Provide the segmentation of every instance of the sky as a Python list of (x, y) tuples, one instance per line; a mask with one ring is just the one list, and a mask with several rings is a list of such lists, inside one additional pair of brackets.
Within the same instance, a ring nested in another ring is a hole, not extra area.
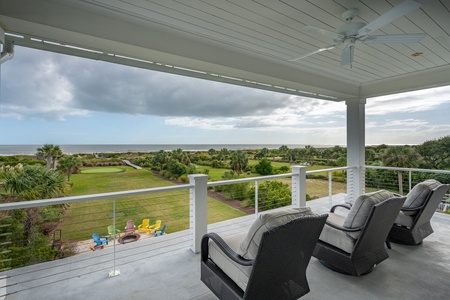
[[(124, 66), (21, 47), (15, 47), (15, 57), (1, 65), (0, 90), (0, 145), (73, 144), (277, 144), (346, 145), (346, 106), (344, 102), (333, 102), (254, 89)], [(367, 99), (366, 110), (366, 144), (418, 144), (450, 134), (450, 86), (440, 88)]]

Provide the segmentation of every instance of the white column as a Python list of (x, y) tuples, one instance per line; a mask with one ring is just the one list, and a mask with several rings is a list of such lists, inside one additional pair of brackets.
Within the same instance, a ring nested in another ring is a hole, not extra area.
[(293, 176), (292, 177), (292, 207), (298, 208), (302, 207), (306, 207), (306, 167), (304, 166), (293, 166), (291, 167)]
[(190, 229), (192, 236), (192, 242), (191, 250), (195, 253), (199, 253), (201, 250), (201, 240), (203, 235), (207, 233), (207, 185), (208, 175), (200, 174), (193, 174), (189, 176), (189, 181), (192, 186), (190, 189)]
[(360, 194), (364, 193), (365, 187), (365, 172), (364, 168), (365, 164), (365, 107), (366, 101), (366, 98), (346, 100), (347, 108), (347, 166), (352, 167), (347, 173), (347, 200), (355, 200)]

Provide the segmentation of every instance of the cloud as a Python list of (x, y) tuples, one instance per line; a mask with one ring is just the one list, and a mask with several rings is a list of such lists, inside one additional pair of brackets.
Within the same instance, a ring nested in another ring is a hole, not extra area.
[(450, 102), (450, 86), (438, 88), (423, 90), (392, 95), (373, 98), (367, 100), (366, 109), (366, 115), (370, 116), (373, 115), (383, 115), (391, 113), (406, 113), (421, 112), (433, 110), (445, 103)]
[(88, 110), (74, 106), (73, 99), (73, 91), (74, 87), (68, 78), (60, 74), (61, 65), (48, 52), (38, 58), (32, 59), (27, 56), (17, 65), (13, 65), (13, 60), (2, 66), (2, 117), (11, 117), (19, 119), (36, 119), (63, 120), (66, 115), (89, 115)]
[[(344, 112), (346, 107), (341, 103), (331, 102), (248, 88), (221, 83), (129, 67), (19, 47), (17, 47), (15, 59), (5, 64), (4, 74), (8, 74), (2, 87), (5, 92), (2, 116), (23, 119), (63, 120), (69, 115), (78, 115), (87, 116), (92, 112), (102, 112), (122, 114), (155, 116), (168, 118), (167, 124), (190, 127), (223, 129), (232, 126), (239, 128), (286, 126), (295, 126), (308, 123), (310, 118), (318, 118)], [(227, 118), (240, 118), (238, 120)]]
[[(2, 65), (2, 93), (0, 112), (2, 118), (57, 121), (64, 121), (70, 116), (96, 117), (100, 113), (109, 113), (130, 116), (149, 116), (148, 120), (158, 119), (175, 131), (185, 129), (182, 134), (191, 133), (196, 129), (202, 130), (199, 136), (209, 130), (219, 134), (241, 136), (248, 134), (253, 138), (271, 139), (302, 140), (334, 141), (341, 141), (346, 133), (346, 103), (320, 100), (254, 89), (107, 63), (20, 47), (16, 47), (16, 54), (13, 60)], [(449, 134), (448, 113), (450, 109), (450, 87), (434, 89), (368, 99), (366, 106), (366, 134), (368, 143), (384, 143), (431, 139)]]

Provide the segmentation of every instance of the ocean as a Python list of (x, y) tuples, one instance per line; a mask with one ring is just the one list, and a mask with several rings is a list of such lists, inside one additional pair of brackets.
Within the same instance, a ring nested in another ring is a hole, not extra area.
[[(225, 148), (229, 150), (235, 150), (258, 149), (266, 148), (271, 149), (277, 149), (283, 145), (281, 144), (162, 144), (158, 145), (142, 144), (138, 144), (134, 145), (130, 144), (119, 144), (115, 145), (109, 144), (103, 145), (59, 145), (64, 154), (93, 153), (115, 153), (138, 152), (155, 152), (160, 150), (169, 151), (177, 149), (181, 149), (187, 151), (206, 151), (210, 149), (219, 150)], [(37, 152), (36, 149), (41, 147), (44, 145), (0, 145), (0, 156), (21, 155), (33, 155)], [(306, 145), (294, 144), (284, 144), (290, 148), (302, 148)], [(329, 146), (325, 146), (313, 145), (317, 148), (326, 147), (331, 147)]]

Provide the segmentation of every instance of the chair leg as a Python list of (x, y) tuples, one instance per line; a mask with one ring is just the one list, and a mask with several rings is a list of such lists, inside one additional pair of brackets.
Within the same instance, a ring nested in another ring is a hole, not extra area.
[(386, 240), (385, 242), (388, 249), (391, 249), (391, 245), (390, 241)]

